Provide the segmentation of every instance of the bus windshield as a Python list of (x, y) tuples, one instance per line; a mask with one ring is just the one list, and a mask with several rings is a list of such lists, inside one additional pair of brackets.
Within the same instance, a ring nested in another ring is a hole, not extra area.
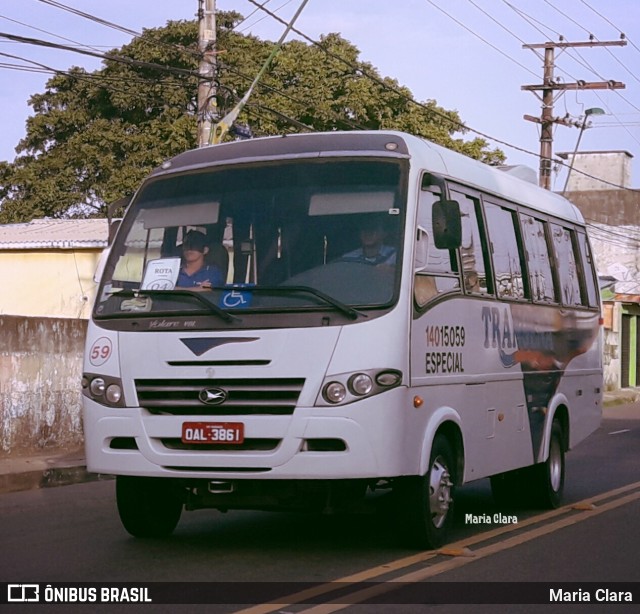
[(95, 311), (97, 317), (201, 311), (211, 304), (210, 312), (311, 310), (330, 309), (351, 316), (361, 309), (389, 306), (395, 301), (402, 249), (403, 210), (400, 161), (361, 160), (299, 161), (230, 166), (154, 177), (142, 187), (127, 213), (113, 245), (103, 276)]

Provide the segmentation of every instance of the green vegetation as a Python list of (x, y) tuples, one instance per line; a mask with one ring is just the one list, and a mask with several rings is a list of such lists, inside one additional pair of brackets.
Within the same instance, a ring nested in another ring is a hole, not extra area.
[[(102, 69), (89, 73), (77, 66), (48, 80), (45, 92), (33, 95), (29, 101), (35, 113), (27, 120), (26, 136), (17, 146), (18, 156), (13, 163), (0, 162), (0, 223), (22, 222), (40, 217), (105, 216), (106, 205), (132, 192), (140, 181), (165, 159), (196, 145), (197, 74), (199, 59), (196, 22), (178, 21), (161, 28), (145, 30), (142, 36), (108, 55)], [(238, 120), (249, 125), (255, 136), (305, 130), (399, 129), (419, 135), (492, 165), (503, 162), (504, 154), (499, 150), (489, 150), (486, 140), (453, 138), (466, 132), (457, 113), (440, 108), (433, 99), (415, 105), (410, 91), (389, 77), (381, 77), (373, 66), (359, 60), (359, 49), (336, 33), (323, 36), (320, 47), (294, 40), (284, 45)], [(218, 101), (221, 112), (229, 111), (243, 95), (274, 44), (231, 30), (243, 18), (236, 12), (222, 12), (217, 15), (219, 76)]]

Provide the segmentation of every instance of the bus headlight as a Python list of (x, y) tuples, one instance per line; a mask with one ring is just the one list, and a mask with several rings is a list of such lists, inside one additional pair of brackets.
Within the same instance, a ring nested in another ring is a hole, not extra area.
[(345, 387), (342, 383), (333, 381), (325, 385), (323, 389), (323, 397), (328, 403), (335, 404), (341, 403), (345, 399), (347, 392)]
[(121, 387), (117, 384), (111, 384), (106, 388), (105, 397), (110, 404), (115, 405), (121, 400), (122, 396), (122, 391)]
[(90, 380), (89, 389), (93, 397), (100, 397), (104, 394), (106, 387), (104, 379), (99, 377)]
[(316, 406), (331, 406), (348, 404), (383, 392), (398, 386), (402, 383), (402, 373), (394, 369), (374, 369), (370, 370), (333, 375), (326, 378), (316, 401)]
[(125, 407), (121, 380), (115, 377), (88, 373), (84, 373), (81, 382), (83, 396), (91, 399), (102, 405), (114, 407)]
[(373, 388), (373, 382), (370, 376), (365, 373), (359, 373), (349, 377), (348, 386), (351, 393), (358, 396), (364, 396), (369, 394)]

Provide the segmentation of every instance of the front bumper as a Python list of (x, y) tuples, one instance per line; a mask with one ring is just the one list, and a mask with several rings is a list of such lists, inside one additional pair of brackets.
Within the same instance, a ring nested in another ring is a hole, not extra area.
[(343, 407), (297, 407), (291, 416), (215, 416), (214, 422), (244, 422), (245, 440), (254, 443), (247, 446), (202, 447), (196, 444), (185, 448), (180, 443), (183, 422), (207, 420), (200, 416), (153, 415), (142, 408), (108, 408), (88, 398), (83, 398), (87, 465), (89, 471), (119, 475), (219, 479), (347, 479), (390, 477), (415, 473), (419, 459), (408, 458), (403, 445), (404, 436), (401, 412), (409, 410), (406, 388), (400, 387)]

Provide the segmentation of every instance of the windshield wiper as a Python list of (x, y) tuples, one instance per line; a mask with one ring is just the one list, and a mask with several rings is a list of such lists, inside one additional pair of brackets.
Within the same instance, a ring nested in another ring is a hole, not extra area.
[(112, 294), (115, 296), (129, 297), (148, 296), (159, 296), (165, 298), (172, 298), (178, 296), (188, 296), (194, 298), (199, 302), (206, 307), (207, 311), (216, 315), (229, 324), (234, 321), (241, 321), (241, 318), (233, 315), (207, 300), (200, 292), (187, 289), (161, 290), (156, 290), (146, 289), (144, 290), (121, 290)]
[(329, 295), (310, 286), (304, 286), (284, 285), (282, 286), (257, 286), (242, 288), (242, 291), (253, 292), (258, 292), (276, 294), (303, 293), (310, 294), (320, 299), (330, 305), (353, 321), (360, 316), (367, 317), (365, 314), (345, 304)]

